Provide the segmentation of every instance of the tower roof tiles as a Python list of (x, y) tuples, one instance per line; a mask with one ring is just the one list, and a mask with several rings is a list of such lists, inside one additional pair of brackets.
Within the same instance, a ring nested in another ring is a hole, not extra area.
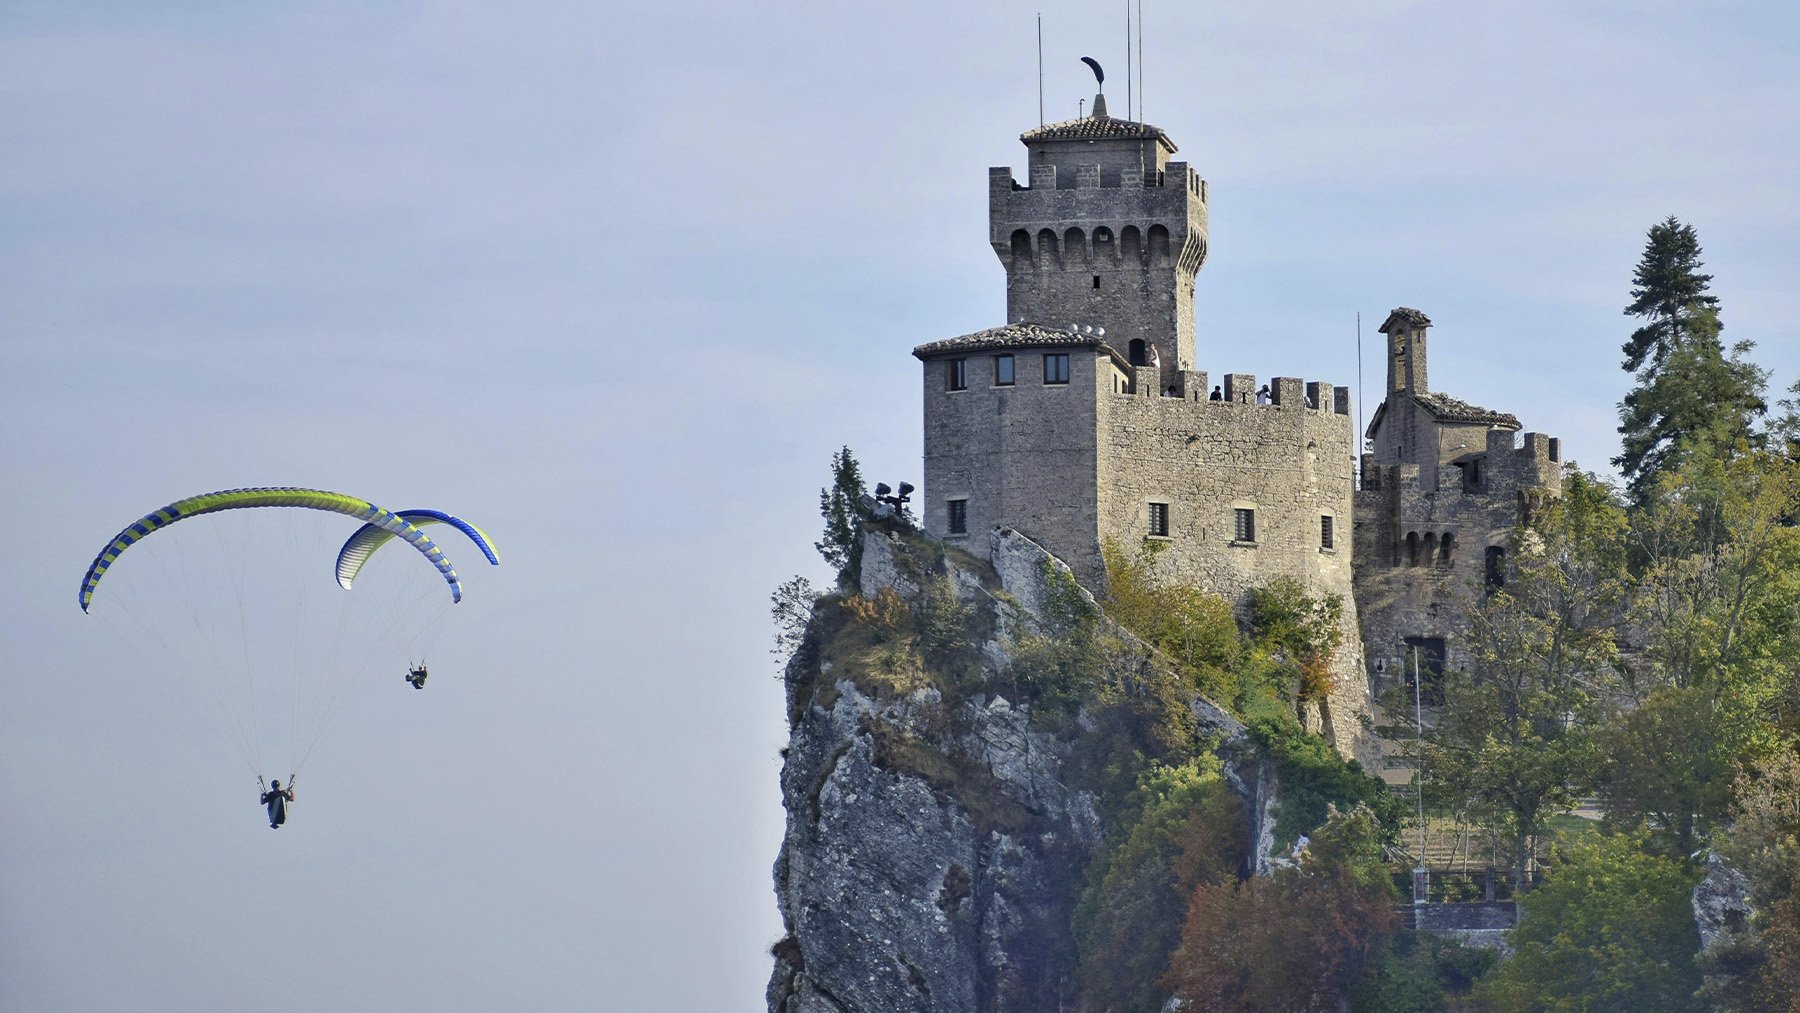
[(1409, 397), (1437, 421), (1453, 423), (1480, 424), (1517, 431), (1523, 427), (1516, 415), (1483, 408), (1438, 392), (1399, 391), (1393, 394), (1377, 408), (1365, 431), (1367, 437), (1373, 439), (1386, 416), (1390, 404), (1398, 397)]
[(921, 360), (943, 354), (1020, 347), (1061, 346), (1105, 347), (1112, 351), (1100, 334), (1083, 333), (1026, 322), (1018, 322), (917, 346), (912, 353)]
[(1026, 132), (1019, 138), (1026, 144), (1048, 141), (1093, 140), (1156, 138), (1172, 153), (1179, 149), (1161, 128), (1144, 123), (1102, 115), (1084, 117), (1048, 124)]
[(1518, 429), (1522, 427), (1519, 419), (1514, 415), (1483, 408), (1438, 392), (1414, 392), (1410, 395), (1439, 421), (1466, 423), (1478, 423), (1505, 428)]
[(1421, 311), (1410, 307), (1397, 307), (1391, 311), (1389, 316), (1379, 328), (1379, 333), (1388, 333), (1393, 329), (1393, 325), (1398, 321), (1416, 328), (1432, 326), (1428, 316)]

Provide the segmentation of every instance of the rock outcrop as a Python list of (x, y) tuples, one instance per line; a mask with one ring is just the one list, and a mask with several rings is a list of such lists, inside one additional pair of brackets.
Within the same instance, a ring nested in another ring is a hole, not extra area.
[[(876, 610), (885, 599), (958, 619), (953, 655), (966, 667), (955, 692), (944, 691), (955, 673), (907, 671), (912, 662), (877, 643), (862, 655), (842, 649), (847, 623), (841, 602), (826, 600), (785, 673), (791, 732), (781, 779), (789, 821), (774, 877), (786, 935), (774, 948), (775, 965), (767, 996), (771, 1013), (848, 1013), (852, 1011), (1042, 1011), (1069, 1007), (1076, 949), (1071, 922), (1088, 863), (1103, 835), (1093, 792), (1071, 787), (1070, 765), (1090, 729), (1082, 719), (1048, 726), (999, 690), (1020, 635), (1053, 633), (1059, 613), (1073, 607), (1097, 614), (1092, 598), (1075, 584), (1068, 568), (1030, 540), (1008, 530), (995, 531), (991, 565), (905, 529), (865, 531), (857, 600)], [(1203, 701), (1194, 703), (1201, 727), (1221, 737), (1231, 783), (1250, 805), (1257, 856), (1268, 853), (1272, 799), (1268, 775), (1234, 719)]]

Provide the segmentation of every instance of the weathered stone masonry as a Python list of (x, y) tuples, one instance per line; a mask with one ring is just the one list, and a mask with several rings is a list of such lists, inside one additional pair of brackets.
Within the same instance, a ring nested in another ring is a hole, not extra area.
[(1519, 434), (1520, 421), (1514, 416), (1481, 408), (1428, 389), (1425, 336), (1432, 322), (1417, 309), (1395, 309), (1380, 330), (1388, 336), (1388, 392), (1366, 430), (1372, 451), (1364, 455), (1362, 489), (1355, 495), (1355, 586), (1372, 680), (1377, 693), (1394, 684), (1414, 647), (1424, 669), (1466, 668), (1469, 663), (1467, 612), (1478, 596), (1501, 582), (1510, 534), (1544, 498), (1560, 493), (1560, 441), (1537, 433)]
[(1348, 388), (1293, 378), (1228, 374), (1216, 381), (1195, 368), (1194, 280), (1207, 254), (1207, 183), (1185, 163), (1168, 160), (1175, 144), (1157, 127), (1109, 117), (1098, 98), (1094, 115), (1026, 132), (1030, 178), (1022, 185), (1006, 166), (989, 169), (990, 243), (1007, 272), (1007, 325), (916, 347), (924, 366), (924, 514), (927, 531), (981, 549), (994, 527), (1014, 528), (1059, 554), (1088, 586), (1104, 587), (1101, 545), (1157, 543), (1163, 575), (1243, 603), (1249, 591), (1283, 575), (1344, 601), (1345, 646), (1337, 658), (1338, 689), (1316, 717), (1341, 750), (1367, 755), (1371, 684), (1396, 674), (1408, 645), (1436, 649), (1430, 665), (1466, 661), (1466, 612), (1513, 528), (1537, 501), (1559, 489), (1557, 441), (1531, 433), (1515, 448), (1518, 420), (1428, 390), (1425, 317), (1419, 310), (1396, 309), (1381, 330), (1388, 335), (1388, 394), (1370, 424), (1360, 492)]

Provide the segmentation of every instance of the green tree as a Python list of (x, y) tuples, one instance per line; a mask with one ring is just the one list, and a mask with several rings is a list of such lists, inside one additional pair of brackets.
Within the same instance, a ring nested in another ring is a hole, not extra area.
[(1638, 839), (1626, 835), (1584, 834), (1560, 852), (1545, 883), (1522, 900), (1521, 922), (1510, 938), (1515, 953), (1481, 981), (1477, 991), (1496, 1012), (1574, 1011), (1677, 1011), (1701, 1009), (1694, 996), (1701, 983), (1694, 959), (1700, 944), (1689, 897), (1697, 876), (1682, 863), (1642, 852)]
[(1672, 217), (1650, 228), (1645, 250), (1633, 276), (1632, 300), (1624, 312), (1645, 321), (1625, 343), (1623, 369), (1635, 373), (1635, 385), (1619, 405), (1622, 453), (1614, 460), (1637, 503), (1646, 501), (1659, 475), (1680, 465), (1700, 446), (1719, 452), (1754, 439), (1753, 423), (1768, 409), (1763, 397), (1768, 373), (1744, 359), (1752, 344), (1739, 342), (1728, 354), (1721, 342), (1718, 299), (1707, 291), (1712, 276), (1701, 273), (1700, 246), (1694, 229)]
[(1782, 725), (1793, 726), (1797, 703), (1794, 673), (1800, 670), (1800, 628), (1793, 603), (1800, 600), (1800, 533), (1791, 520), (1800, 509), (1800, 463), (1771, 451), (1748, 451), (1726, 460), (1698, 458), (1659, 479), (1652, 502), (1633, 514), (1633, 540), (1641, 571), (1631, 611), (1645, 641), (1634, 688), (1638, 706), (1615, 717), (1600, 738), (1606, 756), (1601, 794), (1610, 824), (1645, 828), (1654, 846), (1668, 856), (1691, 856), (1725, 820), (1733, 771), (1783, 750)]
[(1617, 650), (1613, 633), (1627, 586), (1624, 514), (1604, 484), (1573, 470), (1565, 475), (1564, 495), (1541, 511), (1532, 528), (1515, 532), (1505, 585), (1470, 611), (1470, 669), (1446, 673), (1443, 706), (1424, 736), (1423, 751), (1428, 798), (1437, 809), (1465, 812), (1488, 829), (1511, 839), (1514, 883), (1524, 887), (1535, 855), (1535, 845), (1553, 817), (1571, 808), (1591, 779), (1595, 756), (1589, 727), (1599, 716), (1599, 704), (1614, 687)]
[(1341, 623), (1343, 604), (1341, 597), (1332, 593), (1314, 597), (1299, 580), (1279, 576), (1263, 587), (1251, 590), (1249, 611), (1252, 643), (1275, 672), (1284, 674), (1279, 692), (1293, 703), (1297, 719), (1304, 722), (1307, 703), (1327, 698), (1334, 688), (1333, 661), (1343, 635)]
[(1726, 717), (1712, 693), (1703, 687), (1659, 687), (1634, 709), (1623, 712), (1601, 729), (1596, 741), (1604, 764), (1600, 780), (1600, 799), (1607, 826), (1643, 834), (1652, 852), (1686, 862), (1725, 816), (1733, 771), (1731, 749), (1733, 737), (1724, 725)]
[(1192, 891), (1205, 884), (1234, 883), (1247, 857), (1248, 820), (1244, 805), (1225, 784), (1218, 760), (1208, 755), (1177, 766), (1153, 765), (1140, 777), (1117, 826), (1108, 830), (1109, 848), (1092, 862), (1089, 882), (1076, 913), (1074, 926), (1078, 947), (1079, 1011), (1134, 1011), (1160, 1008), (1167, 997), (1161, 981), (1180, 935), (1182, 917)]
[(1726, 684), (1765, 696), (1800, 659), (1800, 643), (1790, 606), (1800, 592), (1800, 531), (1792, 522), (1800, 507), (1800, 464), (1768, 451), (1750, 451), (1727, 460), (1700, 459), (1660, 479), (1653, 502), (1634, 514), (1632, 535), (1641, 573), (1635, 607), (1650, 636), (1648, 654), (1653, 685), (1698, 686)]
[(1637, 371), (1648, 363), (1651, 368), (1660, 368), (1672, 350), (1685, 343), (1698, 317), (1717, 310), (1719, 300), (1707, 291), (1713, 276), (1701, 273), (1701, 251), (1695, 230), (1672, 216), (1650, 228), (1644, 253), (1633, 275), (1632, 300), (1624, 314), (1645, 319), (1644, 325), (1635, 330), (1624, 347), (1624, 370)]
[(857, 529), (861, 499), (868, 494), (858, 463), (846, 445), (832, 459), (833, 483), (820, 491), (820, 510), (825, 522), (822, 539), (814, 545), (827, 563), (837, 571), (839, 586), (844, 588), (854, 584), (859, 574), (861, 550)]
[(1279, 801), (1273, 833), (1275, 847), (1280, 850), (1324, 823), (1333, 809), (1348, 809), (1359, 805), (1367, 808), (1376, 816), (1385, 842), (1393, 837), (1408, 817), (1406, 800), (1390, 790), (1382, 780), (1366, 772), (1357, 760), (1347, 760), (1319, 735), (1308, 733), (1286, 714), (1268, 714), (1250, 720), (1247, 731), (1271, 762), (1276, 775)]

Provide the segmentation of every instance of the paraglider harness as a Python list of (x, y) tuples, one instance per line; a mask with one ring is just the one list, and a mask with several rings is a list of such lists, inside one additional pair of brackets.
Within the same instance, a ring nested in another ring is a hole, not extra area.
[(260, 803), (270, 808), (270, 827), (277, 828), (286, 821), (286, 802), (293, 799), (294, 784), (298, 774), (291, 773), (286, 787), (279, 790), (271, 790), (264, 782), (263, 777), (259, 774), (257, 779), (261, 790)]
[(415, 667), (410, 667), (404, 679), (416, 689), (422, 689), (427, 677), (427, 668), (423, 662)]

